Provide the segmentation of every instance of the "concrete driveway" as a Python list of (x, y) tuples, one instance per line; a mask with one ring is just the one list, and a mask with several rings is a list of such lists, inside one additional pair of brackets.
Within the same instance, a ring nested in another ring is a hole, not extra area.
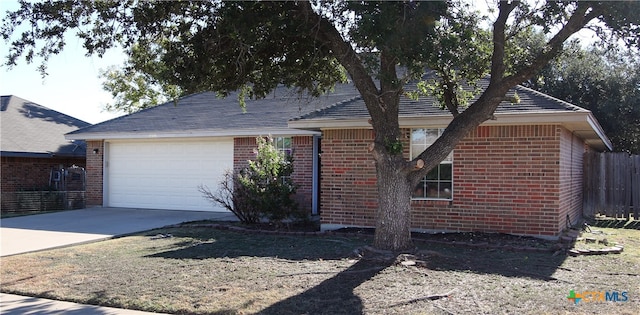
[(184, 222), (210, 219), (225, 221), (237, 221), (236, 217), (231, 212), (210, 212), (159, 210), (96, 207), (84, 209), (2, 219), (0, 230), (1, 245), (0, 250), (0, 256), (6, 256), (107, 239), (116, 236), (138, 232)]

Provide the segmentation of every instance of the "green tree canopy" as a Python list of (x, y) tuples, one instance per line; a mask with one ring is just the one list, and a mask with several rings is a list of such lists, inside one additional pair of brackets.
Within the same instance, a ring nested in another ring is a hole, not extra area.
[[(563, 43), (580, 29), (592, 26), (604, 39), (624, 41), (628, 45), (639, 45), (640, 1), (606, 2), (591, 1), (541, 2), (500, 1), (497, 5), (497, 15), (489, 32), (480, 31), (480, 15), (462, 1), (433, 2), (343, 1), (247, 2), (198, 1), (146, 1), (132, 0), (119, 2), (66, 0), (49, 2), (21, 3), (20, 9), (7, 15), (2, 26), (3, 37), (12, 42), (7, 64), (13, 66), (21, 57), (32, 63), (38, 55), (43, 61), (41, 70), (45, 72), (47, 59), (64, 48), (64, 34), (73, 28), (84, 42), (87, 53), (100, 55), (116, 45), (122, 45), (132, 56), (124, 70), (149, 75), (161, 86), (178, 86), (183, 94), (211, 89), (225, 95), (234, 90), (242, 90), (246, 96), (260, 98), (280, 84), (318, 95), (349, 78), (361, 94), (371, 118), (376, 140), (369, 147), (376, 164), (379, 204), (374, 245), (380, 248), (398, 250), (410, 248), (410, 197), (412, 189), (422, 177), (448, 155), (458, 142), (481, 123), (489, 119), (510, 88), (531, 78), (564, 49)], [(424, 80), (415, 90), (435, 94), (454, 117), (439, 139), (413, 160), (407, 162), (398, 149), (400, 134), (398, 118), (400, 96), (406, 93), (403, 87), (411, 80), (423, 78), (426, 68), (435, 70), (440, 83)], [(546, 38), (543, 46), (513, 54), (521, 33), (531, 27), (542, 30)], [(474, 102), (461, 111), (469, 98), (456, 87), (463, 81), (471, 83), (490, 74), (490, 84)], [(29, 26), (26, 31), (15, 34), (16, 27), (24, 22)], [(141, 56), (135, 56), (135, 49), (139, 49)]]
[(602, 49), (597, 47), (583, 48), (578, 43), (572, 43), (558, 59), (550, 63), (537, 75), (524, 84), (530, 87), (592, 111), (601, 124), (606, 134), (611, 140), (614, 146), (614, 150), (636, 154), (640, 154), (640, 55), (634, 50), (626, 50), (622, 48), (612, 49)]

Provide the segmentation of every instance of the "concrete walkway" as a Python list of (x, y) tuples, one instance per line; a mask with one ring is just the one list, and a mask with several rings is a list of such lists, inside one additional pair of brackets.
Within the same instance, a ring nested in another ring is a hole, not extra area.
[[(204, 220), (237, 221), (236, 217), (232, 214), (227, 212), (209, 212), (108, 208), (97, 207), (85, 209), (3, 219), (0, 223), (0, 256), (7, 256), (98, 241), (111, 238), (116, 236), (129, 234), (184, 222)], [(0, 314), (6, 315), (29, 314), (77, 314), (132, 315), (153, 314), (144, 312), (79, 304), (52, 300), (20, 296), (0, 293)]]
[(211, 212), (158, 210), (96, 207), (92, 208), (3, 219), (0, 223), (0, 256), (6, 256), (108, 239), (113, 237), (147, 230), (184, 222), (211, 219), (215, 220), (234, 221), (238, 219), (230, 212)]
[(0, 293), (0, 313), (3, 315), (64, 315), (136, 315), (157, 314), (159, 313), (153, 313), (113, 308), (79, 304), (68, 302), (21, 296)]

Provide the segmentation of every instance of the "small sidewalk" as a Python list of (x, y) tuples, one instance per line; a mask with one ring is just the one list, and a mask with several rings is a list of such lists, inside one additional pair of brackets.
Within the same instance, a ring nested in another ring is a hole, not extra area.
[(160, 314), (130, 310), (79, 304), (68, 302), (22, 296), (0, 293), (0, 313), (3, 315), (55, 315), (59, 314), (70, 315), (131, 315)]

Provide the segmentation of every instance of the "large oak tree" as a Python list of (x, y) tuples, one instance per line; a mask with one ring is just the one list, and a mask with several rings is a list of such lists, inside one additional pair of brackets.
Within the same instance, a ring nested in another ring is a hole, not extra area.
[[(630, 45), (638, 45), (640, 18), (640, 2), (552, 1), (547, 3), (511, 1), (495, 3), (497, 16), (487, 32), (480, 30), (481, 19), (469, 6), (457, 1), (437, 2), (400, 1), (396, 2), (303, 1), (289, 2), (176, 2), (130, 0), (121, 2), (101, 1), (56, 1), (40, 3), (21, 3), (21, 8), (8, 14), (4, 21), (2, 35), (12, 43), (7, 65), (14, 65), (22, 56), (30, 63), (39, 57), (44, 61), (41, 70), (45, 72), (47, 59), (64, 48), (64, 34), (73, 30), (83, 41), (88, 53), (99, 55), (119, 44), (131, 55), (123, 71), (127, 75), (141, 75), (151, 84), (183, 93), (213, 90), (224, 95), (239, 89), (245, 97), (262, 98), (280, 84), (319, 95), (348, 77), (360, 93), (368, 109), (375, 138), (370, 148), (376, 167), (379, 198), (374, 246), (382, 249), (405, 250), (412, 247), (410, 232), (410, 199), (412, 188), (450, 153), (458, 142), (484, 121), (489, 120), (509, 89), (533, 76), (562, 51), (564, 42), (572, 35), (590, 25), (601, 35), (611, 40), (621, 40)], [(407, 160), (402, 154), (398, 114), (400, 97), (407, 93), (418, 97), (422, 93), (432, 94), (452, 113), (453, 119), (438, 140), (413, 160)], [(471, 84), (484, 76), (490, 76), (490, 83), (471, 104), (467, 104), (470, 96), (460, 92), (460, 83)], [(521, 34), (532, 29), (542, 30), (546, 36), (541, 47), (521, 47), (518, 42)], [(26, 31), (15, 31), (22, 22), (27, 24)], [(432, 69), (436, 75), (425, 76), (425, 69)], [(407, 82), (420, 82), (413, 88), (407, 88)]]

